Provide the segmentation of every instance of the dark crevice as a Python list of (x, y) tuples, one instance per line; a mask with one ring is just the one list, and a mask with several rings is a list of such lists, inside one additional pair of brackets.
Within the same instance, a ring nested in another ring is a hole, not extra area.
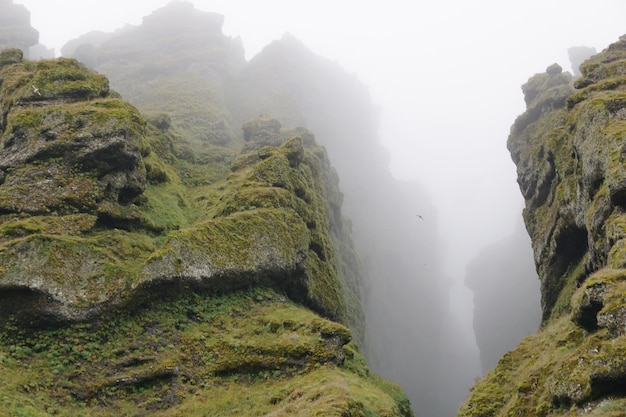
[(309, 249), (316, 253), (318, 257), (321, 261), (325, 261), (326, 259), (322, 246), (315, 242), (311, 242), (309, 245)]
[(598, 329), (598, 323), (597, 314), (604, 306), (603, 300), (604, 288), (603, 286), (591, 286), (586, 289), (582, 300), (578, 309), (574, 314), (573, 319), (575, 322), (586, 330), (592, 332)]
[(136, 187), (124, 187), (119, 191), (118, 198), (118, 202), (123, 205), (132, 203), (131, 202), (143, 192), (143, 190)]
[(592, 375), (590, 378), (590, 384), (593, 398), (597, 399), (611, 397), (618, 397), (622, 398), (626, 397), (626, 374), (620, 374), (613, 377), (605, 376), (596, 376)]
[[(549, 318), (562, 290), (566, 286), (570, 279), (574, 279), (578, 280), (587, 275), (585, 271), (575, 277), (571, 276), (576, 272), (576, 269), (587, 252), (588, 248), (588, 237), (586, 229), (578, 227), (573, 224), (567, 224), (556, 232), (555, 241), (555, 253), (550, 262), (549, 272), (546, 276), (542, 284), (542, 293), (543, 319), (546, 320)], [(580, 280), (576, 283), (580, 285)]]
[(589, 187), (589, 192), (588, 196), (591, 200), (592, 199), (604, 183), (604, 177), (599, 177), (601, 178), (597, 178), (592, 181)]
[(31, 326), (44, 327), (42, 328), (53, 327), (62, 324), (65, 320), (60, 314), (56, 314), (55, 310), (60, 304), (47, 294), (27, 287), (10, 287), (0, 290), (0, 323), (1, 324), (14, 320), (26, 327)]
[(136, 220), (124, 219), (115, 217), (107, 213), (99, 213), (95, 226), (96, 228), (111, 229), (119, 229), (127, 231), (131, 231), (132, 228), (140, 225), (140, 222)]
[(583, 228), (577, 227), (573, 225), (568, 225), (562, 229), (556, 238), (556, 254), (565, 261), (568, 266), (576, 263), (588, 250), (588, 236), (587, 231)]
[(610, 198), (611, 203), (615, 206), (620, 207), (623, 209), (626, 209), (626, 178), (617, 183), (612, 185), (609, 190)]
[(306, 196), (306, 192), (304, 189), (300, 188), (296, 188), (294, 191), (295, 195), (299, 198), (304, 200), (307, 201)]

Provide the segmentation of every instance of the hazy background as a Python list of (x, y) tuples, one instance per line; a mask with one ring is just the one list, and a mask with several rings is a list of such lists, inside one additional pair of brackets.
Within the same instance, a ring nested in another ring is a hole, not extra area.
[[(334, 60), (370, 87), (372, 97), (380, 110), (382, 125), (379, 136), (390, 155), (390, 169), (397, 178), (418, 181), (431, 197), (430, 201), (415, 201), (414, 213), (424, 215), (424, 226), (437, 228), (446, 249), (444, 272), (457, 283), (449, 303), (464, 324), (465, 338), (473, 343), (472, 314), (472, 293), (465, 288), (466, 269), (470, 263), (470, 275), (485, 275), (476, 258), (493, 258), (495, 249), (518, 231), (522, 200), (515, 179), (515, 169), (506, 150), (506, 141), (511, 124), (525, 108), (520, 87), (531, 76), (555, 62), (570, 70), (567, 49), (572, 46), (590, 46), (600, 50), (626, 32), (626, 2), (615, 0), (583, 1), (527, 1), (523, 2), (473, 1), (409, 2), (397, 0), (361, 2), (345, 1), (251, 1), (191, 0), (198, 9), (220, 13), (226, 17), (224, 31), (227, 35), (241, 37), (248, 59), (288, 31), (314, 52)], [(15, 0), (15, 4), (24, 4), (31, 12), (31, 23), (40, 33), (40, 42), (60, 53), (60, 48), (69, 40), (94, 30), (113, 31), (127, 24), (141, 24), (142, 17), (167, 4), (169, 0), (120, 1), (60, 0)], [(436, 219), (427, 216), (432, 205), (436, 210)], [(478, 353), (468, 352), (468, 359)]]

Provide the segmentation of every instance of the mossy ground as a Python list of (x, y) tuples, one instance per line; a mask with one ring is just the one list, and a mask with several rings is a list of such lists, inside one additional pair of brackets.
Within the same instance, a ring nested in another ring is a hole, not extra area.
[[(459, 411), (458, 417), (495, 417), (517, 415), (544, 417), (591, 415), (604, 415), (600, 410), (609, 409), (618, 410), (624, 402), (620, 395), (620, 371), (624, 366), (619, 362), (626, 351), (626, 341), (625, 337), (613, 338), (607, 330), (603, 329), (591, 334), (571, 321), (571, 315), (566, 315), (541, 328), (537, 333), (524, 339), (518, 347), (504, 355), (495, 369), (478, 382), (467, 401)], [(600, 374), (607, 376), (609, 386), (602, 386)]]
[(340, 416), (392, 416), (409, 415), (408, 402), (399, 388), (372, 375), (354, 345), (349, 343), (350, 331), (342, 325), (323, 319), (272, 290), (259, 288), (249, 291), (210, 296), (189, 293), (166, 299), (154, 298), (135, 310), (104, 316), (95, 321), (57, 329), (34, 330), (7, 324), (0, 330), (0, 366), (3, 376), (0, 386), (0, 408), (11, 415), (28, 416), (119, 416), (123, 415), (184, 416), (259, 416), (263, 415)]

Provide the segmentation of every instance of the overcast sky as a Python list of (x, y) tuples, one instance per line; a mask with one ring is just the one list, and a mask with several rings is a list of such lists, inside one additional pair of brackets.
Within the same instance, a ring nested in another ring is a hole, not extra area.
[[(220, 13), (226, 16), (224, 31), (229, 36), (241, 36), (248, 59), (270, 42), (288, 32), (301, 40), (316, 53), (335, 60), (370, 86), (373, 98), (381, 109), (382, 119), (381, 139), (392, 155), (392, 171), (397, 177), (418, 180), (429, 189), (434, 203), (440, 210), (439, 220), (449, 251), (448, 272), (459, 281), (463, 279), (465, 264), (482, 247), (512, 232), (523, 202), (515, 182), (515, 170), (505, 146), (511, 124), (524, 108), (520, 86), (531, 76), (557, 61), (568, 71), (567, 47), (583, 45), (603, 49), (626, 32), (626, 0), (527, 0), (523, 1), (481, 0), (416, 1), (398, 0), (375, 1), (213, 0), (193, 0), (198, 9)], [(40, 33), (40, 41), (58, 52), (65, 42), (91, 30), (111, 31), (129, 23), (138, 25), (143, 17), (170, 0), (14, 0), (31, 10), (31, 23)]]

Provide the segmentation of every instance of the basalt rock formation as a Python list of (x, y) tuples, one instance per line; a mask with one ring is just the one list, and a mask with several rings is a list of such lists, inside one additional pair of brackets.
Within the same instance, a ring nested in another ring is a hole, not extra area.
[(518, 181), (526, 202), (524, 220), (531, 239), (541, 284), (543, 324), (538, 332), (522, 341), (518, 347), (502, 357), (496, 369), (475, 387), (458, 416), (498, 416), (521, 415), (546, 416), (621, 416), (626, 408), (626, 337), (626, 306), (624, 301), (626, 268), (626, 36), (603, 51), (587, 60), (580, 66), (581, 76), (574, 80), (555, 65), (548, 67), (547, 73), (534, 75), (523, 87), (528, 110), (515, 121), (507, 144), (518, 169)]
[(360, 339), (362, 317), (358, 284), (344, 274), (348, 263), (356, 264), (349, 229), (341, 212), (342, 194), (326, 152), (306, 129), (286, 129), (276, 120), (264, 116), (243, 125), (244, 141), (221, 150), (204, 137), (181, 134), (169, 114), (145, 116), (109, 88), (108, 78), (69, 58), (35, 62), (23, 60), (20, 49), (0, 51), (0, 369), (4, 375), (0, 393), (0, 409), (11, 415), (160, 415), (167, 416), (220, 415), (334, 415), (411, 416), (410, 403), (399, 387), (372, 374), (352, 339)]

